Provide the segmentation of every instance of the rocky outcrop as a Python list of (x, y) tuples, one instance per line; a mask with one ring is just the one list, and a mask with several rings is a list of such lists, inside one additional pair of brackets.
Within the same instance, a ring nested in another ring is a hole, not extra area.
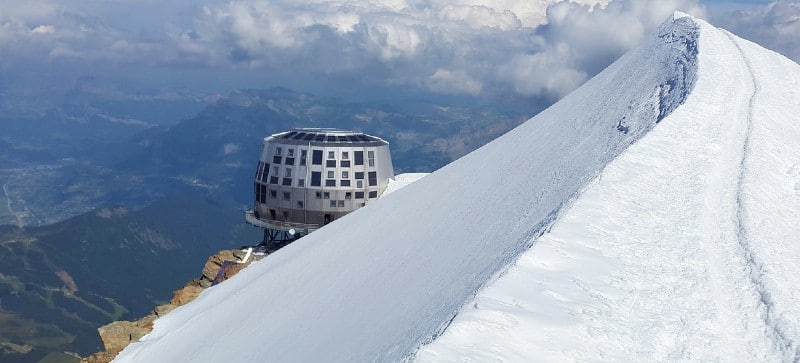
[(152, 313), (136, 321), (116, 321), (99, 328), (98, 332), (104, 345), (105, 350), (80, 360), (85, 363), (104, 363), (109, 362), (130, 343), (138, 341), (141, 337), (149, 333), (152, 329), (154, 321), (159, 317), (168, 313), (176, 308), (193, 300), (205, 289), (211, 287), (221, 268), (228, 261), (232, 261), (219, 277), (217, 283), (226, 280), (245, 268), (251, 263), (264, 257), (266, 255), (251, 255), (246, 263), (234, 263), (242, 260), (246, 253), (240, 250), (223, 250), (209, 257), (202, 270), (201, 276), (188, 283), (182, 288), (174, 292), (173, 297), (170, 302), (156, 307)]

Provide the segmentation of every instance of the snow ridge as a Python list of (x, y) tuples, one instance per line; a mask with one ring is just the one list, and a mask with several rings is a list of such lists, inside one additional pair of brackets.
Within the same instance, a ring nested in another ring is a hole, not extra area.
[(696, 78), (696, 59), (698, 52), (698, 47), (697, 30), (696, 25), (688, 18), (681, 17), (677, 19), (686, 19), (684, 26), (695, 27), (691, 30), (671, 28), (670, 31), (659, 34), (658, 37), (667, 43), (677, 43), (677, 47), (673, 48), (679, 53), (674, 62), (671, 66), (673, 76), (658, 86), (660, 92), (659, 103), (659, 112), (656, 121), (658, 123), (671, 113), (679, 106), (683, 104), (694, 86)]
[(417, 358), (421, 362), (466, 361), (800, 361), (797, 348), (800, 341), (800, 272), (798, 243), (800, 212), (800, 122), (800, 66), (783, 57), (696, 19), (701, 29), (696, 85), (687, 100), (655, 128), (613, 160), (550, 229), (501, 276), (478, 293), (437, 340), (419, 350)]
[[(698, 26), (691, 17), (667, 20), (654, 35), (570, 95), (507, 134), (435, 172), (334, 222), (249, 267), (232, 279), (204, 292), (194, 301), (157, 320), (152, 333), (126, 348), (117, 359), (121, 362), (198, 361), (263, 361), (266, 353), (271, 361), (398, 361), (410, 358), (420, 345), (436, 337), (477, 291), (536, 242), (605, 167), (686, 100), (696, 80)], [(247, 319), (231, 323), (231, 315), (248, 312)]]
[(663, 80), (655, 87), (654, 96), (650, 98), (651, 105), (642, 105), (646, 107), (634, 105), (628, 108), (635, 113), (624, 114), (617, 124), (617, 130), (626, 134), (631, 132), (631, 120), (644, 121), (652, 118), (635, 112), (653, 107), (656, 113), (653, 117), (655, 122), (650, 124), (641, 125), (633, 131), (635, 134), (634, 141), (636, 140), (671, 113), (679, 106), (683, 104), (693, 88), (696, 80), (699, 28), (691, 17), (678, 17), (663, 24), (658, 30), (656, 34), (659, 43), (667, 45), (671, 53), (669, 59), (665, 59), (658, 66), (665, 70), (669, 77)]
[(777, 313), (770, 289), (765, 279), (764, 264), (760, 261), (752, 247), (748, 236), (747, 221), (747, 208), (745, 200), (745, 180), (747, 176), (747, 169), (753, 122), (753, 111), (755, 102), (761, 87), (754, 73), (753, 66), (750, 60), (745, 54), (738, 42), (730, 32), (723, 31), (737, 49), (741, 58), (747, 68), (752, 89), (752, 93), (747, 101), (748, 105), (747, 114), (745, 118), (745, 131), (744, 140), (742, 144), (735, 200), (736, 214), (734, 221), (737, 228), (737, 240), (747, 266), (746, 268), (751, 282), (758, 296), (760, 307), (763, 311), (761, 317), (764, 321), (766, 333), (786, 361), (800, 361), (800, 347), (788, 337), (780, 320), (776, 319)]

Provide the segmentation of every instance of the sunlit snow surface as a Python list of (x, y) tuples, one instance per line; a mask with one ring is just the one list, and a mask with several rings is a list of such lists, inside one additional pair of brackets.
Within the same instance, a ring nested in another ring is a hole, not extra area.
[(419, 180), (430, 173), (406, 173), (397, 175), (392, 179), (390, 179), (386, 189), (380, 197), (383, 198), (409, 185), (414, 182)]
[(581, 361), (797, 361), (800, 336), (800, 83), (800, 67), (785, 58), (702, 23), (697, 85), (685, 103), (643, 138), (612, 162), (547, 234), (541, 237), (509, 270), (466, 305), (441, 337), (421, 350), (417, 357), (421, 362), (464, 361), (484, 362)]
[[(688, 18), (667, 21), (651, 38), (563, 100), (492, 143), (278, 251), (156, 321), (153, 332), (121, 353), (118, 362), (396, 361), (411, 357), (420, 346), (441, 334), (456, 314), (462, 311), (439, 339), (418, 354), (423, 360), (619, 360), (773, 358), (792, 359), (797, 348), (797, 256), (796, 240), (800, 175), (797, 121), (797, 65), (741, 42), (747, 56), (743, 58), (726, 34)], [(509, 271), (475, 297), (476, 292), (533, 245)], [(756, 89), (744, 59), (754, 62)], [(558, 215), (563, 216), (550, 233), (544, 234)], [(699, 34), (701, 70), (696, 71)]]

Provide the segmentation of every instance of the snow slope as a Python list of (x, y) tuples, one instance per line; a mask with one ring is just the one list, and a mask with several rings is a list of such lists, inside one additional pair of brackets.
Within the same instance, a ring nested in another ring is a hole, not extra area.
[(678, 360), (709, 361), (800, 361), (800, 144), (800, 67), (786, 58), (697, 20), (700, 27), (699, 60), (696, 85), (686, 102), (628, 150), (612, 162), (555, 225), (502, 276), (467, 303), (442, 336), (419, 352), (417, 361), (655, 361)]
[[(797, 130), (788, 125), (755, 127), (760, 112), (776, 117), (766, 96), (752, 96), (753, 82), (747, 63), (748, 55), (728, 60), (731, 39), (706, 24), (684, 17), (667, 21), (652, 37), (570, 95), (516, 129), (455, 162), (323, 228), (246, 269), (231, 280), (206, 291), (194, 301), (156, 321), (153, 332), (121, 353), (118, 362), (229, 361), (396, 361), (411, 357), (421, 345), (436, 338), (477, 291), (535, 243), (524, 259), (480, 296), (490, 293), (534, 257), (555, 268), (518, 280), (518, 291), (509, 286), (501, 291), (523, 293), (522, 300), (509, 296), (513, 306), (539, 306), (539, 322), (550, 323), (555, 342), (576, 344), (556, 335), (563, 332), (598, 342), (621, 343), (607, 349), (585, 346), (583, 350), (556, 347), (540, 335), (513, 341), (525, 345), (540, 338), (535, 354), (555, 349), (554, 357), (626, 357), (644, 352), (643, 357), (672, 357), (670, 340), (683, 338), (689, 353), (694, 344), (724, 345), (712, 339), (722, 328), (702, 321), (705, 316), (724, 313), (731, 325), (750, 335), (754, 322), (764, 333), (764, 340), (742, 338), (754, 351), (790, 357), (795, 349), (794, 284), (782, 285), (795, 268), (791, 263), (765, 264), (790, 258), (784, 247), (776, 257), (758, 254), (771, 249), (767, 236), (789, 238), (797, 231), (777, 228), (788, 220), (750, 215), (773, 210), (759, 202), (797, 200), (793, 189), (780, 196), (754, 188), (765, 180), (798, 172), (786, 168), (762, 175), (749, 165), (785, 162), (770, 156), (768, 139), (776, 132), (790, 142)], [(481, 339), (481, 331), (535, 314), (519, 310), (522, 316), (507, 320), (501, 305), (497, 319), (470, 319), (470, 307), (492, 314), (479, 300), (467, 306), (444, 336), (418, 355), (421, 359), (444, 360), (473, 355), (448, 339)], [(594, 184), (549, 234), (537, 240), (613, 159), (624, 155)], [(656, 150), (624, 151), (645, 134), (666, 142)], [(547, 281), (548, 304), (527, 300), (533, 293), (524, 286), (539, 286)], [(635, 184), (626, 183), (664, 170), (648, 167), (656, 163), (675, 173)], [(662, 128), (674, 129), (675, 120), (692, 119), (676, 132), (687, 139), (672, 139)], [(693, 283), (708, 281), (716, 293), (693, 293)], [(665, 306), (674, 308), (676, 321), (656, 319)], [(708, 300), (671, 302), (668, 298), (680, 293)], [(746, 138), (737, 155), (727, 152), (728, 144)], [(785, 204), (781, 218), (796, 216), (797, 206)], [(741, 256), (743, 265), (735, 265), (722, 249)], [(710, 256), (705, 265), (688, 262), (702, 253)], [(737, 95), (736, 112), (728, 113), (731, 92)], [(502, 344), (487, 351), (507, 352), (512, 360), (514, 352)], [(738, 82), (715, 91), (707, 83)], [(600, 193), (600, 185), (632, 187)], [(632, 248), (603, 250), (608, 245), (632, 244)], [(734, 278), (736, 268), (744, 268), (748, 274), (738, 280)], [(698, 59), (698, 41), (710, 51)], [(733, 68), (733, 76), (707, 70)], [(650, 249), (652, 240), (664, 244), (663, 249)], [(703, 85), (703, 93), (694, 94), (695, 81)], [(738, 293), (739, 300), (729, 302), (726, 293)], [(539, 333), (540, 327), (527, 325), (525, 332)], [(625, 169), (620, 164), (628, 161), (639, 169)], [(616, 334), (626, 334), (633, 343), (627, 344)], [(563, 266), (585, 257), (585, 264)], [(752, 46), (740, 41), (745, 55)], [(698, 60), (706, 71), (698, 77)], [(627, 308), (629, 316), (613, 320)], [(734, 242), (723, 248), (712, 243)], [(771, 275), (774, 268), (788, 275)], [(708, 143), (690, 139), (706, 136)], [(707, 208), (696, 207), (699, 197)], [(489, 327), (471, 329), (478, 322)], [(678, 168), (681, 162), (696, 168)], [(785, 104), (798, 98), (783, 98)], [(575, 281), (573, 274), (587, 278)]]
[(386, 189), (381, 195), (381, 198), (385, 197), (415, 182), (429, 174), (430, 173), (405, 173), (403, 174), (396, 175), (394, 179), (390, 179)]

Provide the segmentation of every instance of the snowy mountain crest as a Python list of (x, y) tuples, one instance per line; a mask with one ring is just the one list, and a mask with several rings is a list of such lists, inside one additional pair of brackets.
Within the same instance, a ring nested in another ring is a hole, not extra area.
[[(153, 332), (121, 353), (118, 361), (400, 361), (414, 358), (420, 346), (437, 338), (416, 357), (425, 360), (458, 360), (458, 356), (513, 360), (667, 360), (674, 359), (727, 360), (740, 354), (750, 358), (777, 357), (797, 358), (799, 288), (782, 278), (800, 276), (800, 249), (783, 249), (800, 234), (799, 227), (785, 225), (786, 220), (800, 220), (800, 206), (793, 169), (800, 156), (800, 127), (788, 122), (761, 127), (757, 120), (785, 120), (800, 112), (800, 91), (781, 82), (780, 71), (800, 79), (798, 66), (697, 20), (677, 13), (644, 42), (567, 97), (505, 135), (416, 182), (329, 225), (249, 267), (234, 278), (201, 294), (196, 300), (157, 320)], [(782, 180), (777, 188), (761, 188), (773, 179)], [(491, 280), (517, 260), (517, 265), (495, 281)], [(239, 321), (230, 317), (243, 312), (250, 314)], [(764, 164), (781, 173), (761, 172)]]
[(544, 361), (775, 361), (796, 362), (800, 360), (800, 290), (797, 237), (800, 229), (793, 221), (800, 219), (800, 198), (795, 190), (797, 161), (800, 156), (800, 128), (795, 117), (800, 111), (800, 67), (786, 58), (695, 19), (700, 28), (697, 49), (696, 77), (690, 93), (661, 123), (604, 168), (602, 178), (583, 190), (579, 198), (550, 230), (506, 272), (464, 306), (445, 333), (434, 342), (422, 348), (417, 357), (421, 362), (471, 360)]
[(683, 103), (692, 90), (696, 77), (697, 65), (699, 28), (694, 19), (687, 16), (676, 18), (663, 24), (652, 37), (657, 38), (651, 40), (648, 50), (667, 55), (658, 65), (667, 72), (663, 72), (664, 77), (654, 88), (651, 96), (637, 101), (643, 103), (634, 103), (618, 122), (616, 126), (617, 130), (625, 134), (632, 132), (634, 138), (638, 138), (667, 116), (675, 109)]

